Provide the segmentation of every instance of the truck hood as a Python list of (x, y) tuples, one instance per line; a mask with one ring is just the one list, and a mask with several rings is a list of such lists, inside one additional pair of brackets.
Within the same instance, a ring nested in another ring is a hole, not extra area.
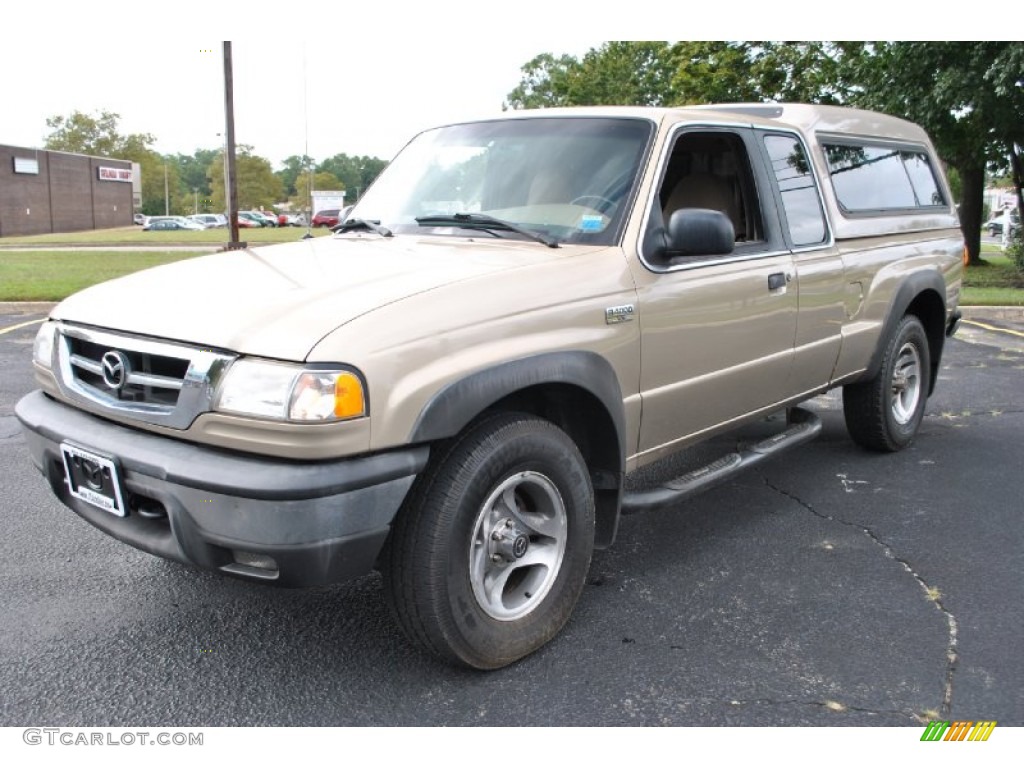
[(50, 314), (55, 319), (277, 359), (302, 360), (318, 342), (336, 328), (379, 307), (446, 285), (589, 251), (591, 247), (567, 246), (554, 250), (533, 243), (408, 236), (389, 238), (345, 235), (197, 257), (139, 272), (85, 289), (60, 303)]

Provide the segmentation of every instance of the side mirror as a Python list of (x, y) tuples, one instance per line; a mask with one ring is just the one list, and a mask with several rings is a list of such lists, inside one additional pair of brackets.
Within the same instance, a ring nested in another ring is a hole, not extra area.
[(666, 257), (710, 255), (727, 255), (733, 253), (735, 246), (735, 231), (731, 220), (720, 211), (700, 208), (681, 208), (672, 213), (668, 223), (665, 239)]

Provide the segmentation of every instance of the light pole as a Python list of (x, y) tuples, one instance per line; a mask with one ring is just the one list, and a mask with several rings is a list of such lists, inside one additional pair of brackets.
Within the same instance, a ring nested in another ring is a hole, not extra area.
[(169, 217), (169, 196), (168, 175), (167, 164), (165, 161), (163, 166), (164, 170), (165, 194), (165, 215)]
[(198, 215), (198, 188), (193, 188), (194, 196), (194, 214)]

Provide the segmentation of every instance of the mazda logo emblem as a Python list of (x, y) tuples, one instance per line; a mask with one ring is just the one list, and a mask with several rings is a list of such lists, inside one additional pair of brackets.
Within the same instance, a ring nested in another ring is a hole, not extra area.
[(515, 539), (512, 547), (514, 556), (518, 559), (523, 557), (527, 552), (529, 545), (529, 538), (523, 534), (519, 534)]
[(119, 392), (123, 389), (127, 382), (130, 372), (130, 365), (127, 356), (120, 351), (112, 350), (105, 353), (101, 359), (102, 377), (105, 384), (110, 388)]
[(81, 466), (84, 477), (88, 485), (94, 489), (99, 490), (103, 488), (103, 471), (102, 467), (90, 461), (83, 460)]

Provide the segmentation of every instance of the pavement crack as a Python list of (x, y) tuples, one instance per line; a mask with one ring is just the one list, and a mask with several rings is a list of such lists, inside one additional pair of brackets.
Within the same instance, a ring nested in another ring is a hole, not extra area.
[(796, 495), (775, 485), (765, 477), (764, 482), (770, 489), (794, 502), (817, 517), (828, 522), (844, 525), (860, 532), (881, 548), (886, 557), (898, 563), (918, 584), (924, 592), (926, 597), (945, 616), (948, 627), (947, 659), (942, 708), (942, 717), (951, 715), (954, 676), (958, 661), (958, 623), (953, 613), (942, 603), (940, 591), (926, 582), (914, 569), (908, 561), (898, 556), (893, 548), (868, 527), (847, 521), (819, 511), (810, 504)]
[(734, 699), (728, 700), (728, 704), (734, 706), (767, 705), (771, 706), (784, 705), (813, 706), (823, 708), (836, 713), (848, 712), (854, 712), (876, 716), (891, 715), (908, 719), (916, 724), (922, 722), (921, 717), (915, 713), (902, 710), (896, 710), (876, 709), (842, 704), (829, 700), (824, 701), (796, 699), (781, 699), (766, 698), (762, 699)]

